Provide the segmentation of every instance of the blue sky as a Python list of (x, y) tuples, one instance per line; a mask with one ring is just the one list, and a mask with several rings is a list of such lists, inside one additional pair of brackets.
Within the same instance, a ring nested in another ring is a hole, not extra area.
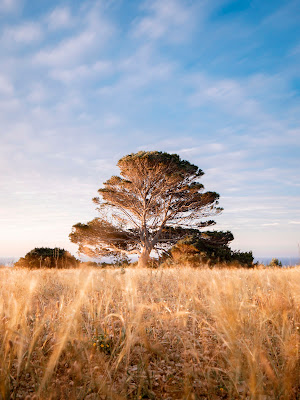
[(235, 237), (232, 248), (253, 251), (255, 256), (297, 256), (300, 234), (300, 1), (242, 1), (160, 0), (144, 1), (126, 0), (78, 1), (0, 0), (0, 224), (0, 256), (21, 256), (34, 247), (45, 246), (61, 246), (75, 253), (77, 248), (69, 243), (68, 236), (73, 224), (90, 220), (97, 215), (92, 199), (103, 182), (118, 171), (115, 164), (123, 155), (141, 150), (159, 150), (176, 153), (199, 166), (205, 173), (202, 181), (207, 189), (221, 194), (220, 204), (225, 210), (217, 219), (216, 229), (231, 230)]

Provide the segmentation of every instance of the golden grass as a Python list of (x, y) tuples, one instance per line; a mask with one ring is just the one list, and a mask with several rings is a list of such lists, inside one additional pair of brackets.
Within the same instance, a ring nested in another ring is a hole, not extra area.
[(128, 270), (48, 270), (34, 271), (7, 269), (0, 271), (0, 399), (214, 399), (299, 399), (300, 385), (300, 365), (299, 356), (300, 334), (300, 269), (244, 270), (198, 270), (189, 268), (161, 270)]

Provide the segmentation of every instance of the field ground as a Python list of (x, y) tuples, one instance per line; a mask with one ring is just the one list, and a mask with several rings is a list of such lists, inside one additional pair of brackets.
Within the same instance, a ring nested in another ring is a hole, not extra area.
[(198, 269), (138, 270), (130, 269), (124, 270), (48, 270), (34, 271), (7, 269), (0, 270), (0, 399), (170, 399), (300, 399), (300, 268), (260, 270), (218, 270)]

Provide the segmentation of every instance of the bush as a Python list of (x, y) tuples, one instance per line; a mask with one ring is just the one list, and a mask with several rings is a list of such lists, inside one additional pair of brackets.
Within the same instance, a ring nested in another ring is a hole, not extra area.
[(34, 248), (23, 257), (18, 260), (14, 265), (16, 267), (35, 269), (44, 268), (56, 268), (60, 269), (65, 268), (75, 268), (79, 265), (79, 261), (67, 251), (63, 249), (57, 248)]
[(281, 260), (280, 262), (277, 258), (273, 258), (268, 266), (271, 267), (282, 267), (282, 265)]
[(190, 236), (178, 242), (172, 248), (168, 254), (170, 258), (165, 264), (175, 264), (179, 265), (197, 267), (204, 265), (211, 267), (218, 265), (227, 266), (240, 266), (248, 268), (253, 267), (253, 262), (254, 258), (252, 252), (244, 252), (231, 250), (227, 243), (233, 239), (231, 232), (206, 232), (201, 236)]

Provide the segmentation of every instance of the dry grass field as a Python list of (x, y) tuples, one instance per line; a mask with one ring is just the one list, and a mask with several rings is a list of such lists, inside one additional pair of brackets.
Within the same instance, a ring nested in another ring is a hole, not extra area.
[(97, 269), (32, 271), (13, 269), (1, 269), (0, 274), (0, 399), (6, 399), (206, 399), (300, 399), (300, 269), (223, 270), (195, 269), (137, 270), (129, 268), (125, 270), (101, 270)]

